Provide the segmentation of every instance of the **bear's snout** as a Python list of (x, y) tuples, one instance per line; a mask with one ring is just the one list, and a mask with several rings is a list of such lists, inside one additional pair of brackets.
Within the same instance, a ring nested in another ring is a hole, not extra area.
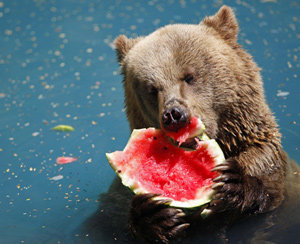
[(177, 107), (171, 107), (164, 112), (162, 116), (162, 127), (167, 131), (177, 131), (182, 128), (187, 124), (187, 113), (184, 109)]

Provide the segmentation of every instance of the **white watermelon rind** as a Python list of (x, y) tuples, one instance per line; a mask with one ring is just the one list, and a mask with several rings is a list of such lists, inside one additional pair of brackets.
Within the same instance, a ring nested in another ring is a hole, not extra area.
[[(179, 201), (171, 199), (169, 206), (172, 207), (184, 209), (188, 209), (197, 208), (206, 204), (210, 202), (215, 192), (210, 186), (206, 188), (199, 188), (199, 192), (197, 194), (197, 198), (192, 200)], [(127, 177), (129, 168), (128, 170), (124, 169), (120, 172), (116, 165), (114, 164), (116, 151), (112, 153), (107, 153), (106, 156), (109, 163), (114, 170), (117, 175), (121, 178), (122, 184), (128, 187), (136, 194), (154, 193), (153, 192), (149, 192), (138, 182), (134, 179)], [(211, 155), (215, 158), (215, 165), (225, 162), (225, 158), (223, 153), (217, 142), (213, 139), (209, 139), (209, 137), (201, 131), (202, 135), (200, 137), (202, 141), (197, 142), (200, 144), (207, 144), (207, 149)], [(148, 129), (135, 129), (132, 133), (127, 144), (122, 152), (125, 152), (127, 147), (128, 147), (133, 139), (138, 136), (143, 134), (143, 130), (144, 131)], [(157, 196), (152, 200), (167, 199), (171, 198), (161, 196)], [(161, 130), (153, 128), (147, 128), (153, 130), (160, 134)]]

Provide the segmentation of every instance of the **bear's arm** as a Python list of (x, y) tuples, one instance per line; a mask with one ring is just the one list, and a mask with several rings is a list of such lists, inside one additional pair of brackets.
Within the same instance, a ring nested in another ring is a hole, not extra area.
[(286, 161), (286, 157), (283, 151), (272, 143), (266, 143), (262, 144), (259, 144), (249, 147), (238, 155), (227, 159), (225, 163), (216, 166), (214, 170), (220, 172), (220, 176), (216, 177), (213, 181), (217, 183), (212, 187), (218, 192), (215, 196), (216, 199), (222, 199), (223, 207), (219, 204), (218, 208), (224, 209), (239, 210), (245, 214), (249, 214), (269, 211), (274, 209), (280, 205), (284, 197), (284, 180)]

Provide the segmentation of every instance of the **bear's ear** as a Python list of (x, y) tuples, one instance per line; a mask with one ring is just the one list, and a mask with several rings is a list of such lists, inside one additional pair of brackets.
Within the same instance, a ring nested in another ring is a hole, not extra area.
[(207, 17), (203, 20), (203, 22), (206, 26), (214, 28), (223, 38), (224, 39), (231, 44), (236, 44), (239, 28), (237, 20), (232, 8), (229, 7), (225, 5), (223, 5), (220, 9), (215, 15)]
[(127, 54), (130, 49), (138, 42), (144, 37), (140, 37), (133, 39), (129, 39), (124, 35), (119, 35), (114, 41), (114, 45), (116, 50), (118, 61), (121, 64), (123, 60)]

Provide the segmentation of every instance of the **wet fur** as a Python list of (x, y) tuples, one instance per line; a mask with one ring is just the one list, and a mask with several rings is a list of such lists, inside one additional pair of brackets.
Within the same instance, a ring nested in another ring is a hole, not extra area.
[[(124, 206), (128, 219), (127, 224), (131, 233), (138, 239), (148, 243), (167, 243), (185, 236), (189, 239), (191, 232), (207, 243), (220, 243), (215, 240), (226, 240), (226, 227), (238, 221), (245, 226), (243, 220), (247, 216), (248, 220), (260, 213), (262, 217), (257, 217), (257, 226), (277, 226), (272, 219), (281, 215), (266, 214), (279, 208), (289, 209), (287, 202), (294, 202), (299, 196), (299, 175), (293, 172), (299, 172), (298, 166), (289, 159), (281, 147), (280, 135), (276, 121), (265, 100), (260, 70), (250, 55), (237, 44), (238, 26), (237, 21), (231, 8), (223, 6), (216, 15), (205, 18), (199, 25), (171, 25), (160, 29), (146, 37), (131, 39), (120, 35), (115, 41), (117, 55), (124, 78), (125, 101), (127, 116), (131, 129), (149, 127), (160, 127), (162, 112), (174, 105), (186, 109), (189, 118), (199, 116), (205, 124), (208, 136), (217, 140), (226, 157), (226, 161), (214, 169), (221, 174), (216, 179), (213, 187), (216, 191), (214, 199), (206, 208), (211, 209), (214, 214), (203, 220), (199, 213), (185, 216), (181, 210), (167, 207), (164, 202), (152, 200), (152, 195), (134, 195), (129, 207)], [(267, 238), (262, 228), (257, 231), (252, 239)], [(193, 83), (188, 85), (185, 81), (186, 74), (193, 77)], [(120, 191), (110, 190), (122, 195), (122, 187), (118, 186)], [(207, 233), (214, 233), (212, 237), (208, 237)]]

